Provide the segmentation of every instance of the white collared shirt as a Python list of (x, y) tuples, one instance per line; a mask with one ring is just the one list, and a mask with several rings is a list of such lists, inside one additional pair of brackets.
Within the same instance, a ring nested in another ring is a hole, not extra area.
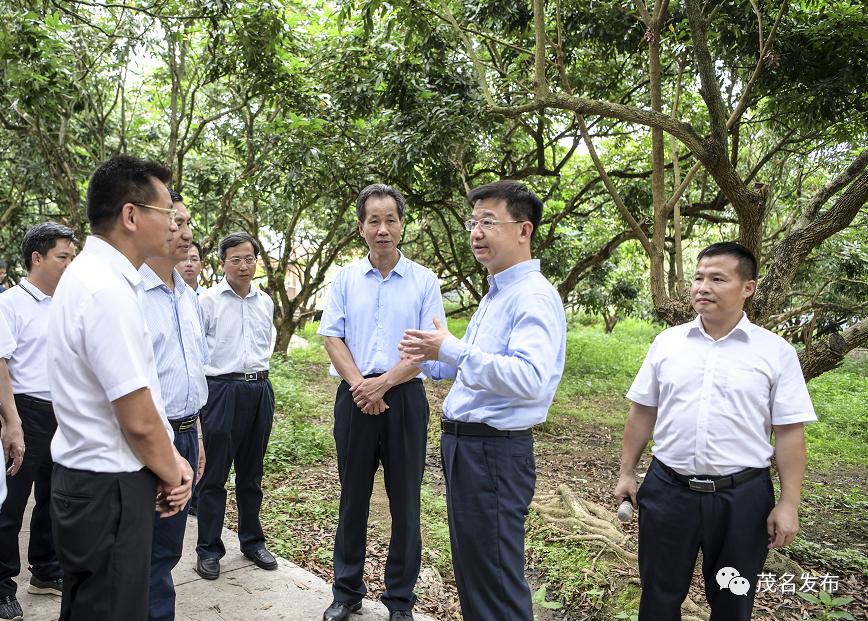
[(207, 376), (268, 370), (272, 347), (272, 336), (274, 305), (270, 297), (251, 283), (249, 293), (243, 298), (237, 295), (225, 278), (219, 284), (203, 292), (199, 297), (210, 361), (204, 368)]
[(51, 401), (51, 395), (48, 382), (45, 343), (51, 302), (51, 298), (26, 279), (22, 279), (19, 283), (0, 294), (0, 312), (9, 328), (11, 340), (0, 342), (0, 357), (6, 358), (10, 374), (13, 393), (27, 395)]
[(104, 240), (90, 235), (82, 251), (66, 270), (61, 278), (52, 301), (47, 340), (48, 375), (58, 426), (51, 445), (53, 461), (69, 468), (99, 472), (133, 472), (144, 467), (127, 443), (112, 407), (112, 402), (141, 388), (148, 388), (170, 438), (174, 436), (165, 415), (151, 341), (142, 307), (142, 282), (139, 273), (126, 257)]
[(641, 405), (658, 407), (652, 452), (658, 460), (682, 474), (726, 475), (748, 468), (768, 467), (774, 450), (770, 440), (772, 426), (812, 422), (817, 420), (794, 348), (781, 337), (751, 322), (744, 316), (730, 333), (716, 341), (706, 333), (699, 317), (691, 322), (667, 329), (656, 337), (627, 395), (628, 399)]

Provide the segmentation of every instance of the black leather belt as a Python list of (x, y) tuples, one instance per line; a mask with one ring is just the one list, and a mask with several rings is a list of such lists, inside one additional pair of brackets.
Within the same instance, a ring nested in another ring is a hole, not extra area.
[(15, 394), (14, 399), (16, 406), (38, 411), (41, 412), (53, 414), (53, 405), (51, 401), (38, 398), (23, 394)]
[(711, 475), (682, 475), (656, 459), (655, 461), (666, 473), (677, 482), (694, 491), (706, 493), (711, 493), (737, 486), (768, 472), (768, 468), (749, 468), (733, 474), (721, 476)]
[(198, 414), (192, 417), (181, 419), (169, 419), (170, 424), (175, 432), (176, 433), (182, 433), (188, 431), (194, 427), (198, 418)]
[(500, 430), (486, 424), (482, 423), (463, 422), (441, 419), (441, 430), (445, 433), (461, 436), (492, 437), (519, 437), (532, 435), (532, 429), (516, 430)]
[(264, 371), (237, 373), (230, 373), (213, 376), (209, 378), (216, 379), (238, 381), (255, 381), (268, 379), (269, 374), (269, 370)]

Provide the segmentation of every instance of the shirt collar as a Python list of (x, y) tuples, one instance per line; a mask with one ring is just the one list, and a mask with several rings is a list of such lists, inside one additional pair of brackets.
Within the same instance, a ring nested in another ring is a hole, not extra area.
[(20, 279), (18, 284), (34, 297), (39, 302), (49, 299), (52, 297), (45, 293), (35, 285), (25, 278)]
[[(745, 339), (749, 340), (754, 326), (743, 310), (741, 318), (734, 328), (726, 335), (719, 340), (723, 340), (728, 338), (738, 332), (744, 335)], [(699, 334), (713, 341), (714, 340), (705, 330), (700, 317), (698, 314), (688, 325), (688, 336), (696, 334)]]
[[(399, 260), (389, 273), (395, 273), (404, 278), (409, 265), (409, 262), (399, 250)], [(370, 260), (370, 253), (364, 258), (365, 266), (364, 274), (366, 274), (372, 271), (379, 271), (373, 265)]]
[[(228, 282), (228, 279), (224, 277), (215, 287), (217, 291), (221, 294), (227, 292), (227, 291), (236, 297), (240, 297), (232, 288)], [(258, 292), (256, 285), (251, 281), (250, 289), (249, 293), (244, 297), (248, 298), (256, 296)]]
[[(146, 291), (161, 287), (168, 291), (169, 290), (163, 281), (147, 263), (143, 263), (142, 267), (139, 269), (139, 273), (142, 278), (143, 286)], [(184, 290), (187, 286), (177, 271), (173, 269), (172, 274), (175, 294), (179, 296), (183, 295)]]
[(83, 250), (102, 258), (118, 271), (133, 287), (137, 287), (141, 284), (142, 279), (138, 271), (127, 257), (111, 244), (99, 237), (92, 235), (86, 238), (85, 245)]
[(488, 276), (488, 281), (490, 290), (496, 290), (503, 289), (516, 282), (522, 279), (532, 272), (540, 272), (540, 259), (530, 259), (518, 263), (492, 276)]

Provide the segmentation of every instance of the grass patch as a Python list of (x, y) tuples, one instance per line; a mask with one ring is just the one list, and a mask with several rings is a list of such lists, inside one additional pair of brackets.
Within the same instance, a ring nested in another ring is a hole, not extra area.
[(840, 368), (822, 375), (810, 381), (808, 387), (819, 421), (806, 427), (810, 462), (826, 469), (832, 468), (834, 464), (846, 463), (851, 466), (868, 467), (868, 380), (868, 358), (847, 358)]
[(318, 462), (333, 449), (333, 441), (330, 432), (316, 422), (330, 411), (330, 404), (324, 402), (311, 389), (311, 383), (320, 379), (312, 377), (314, 373), (321, 376), (322, 372), (321, 348), (310, 347), (292, 350), (287, 357), (275, 356), (271, 362), (270, 376), (275, 394), (275, 406), (276, 414), (265, 458), (265, 473), (279, 472), (291, 464), (309, 464)]
[(424, 562), (429, 563), (436, 568), (440, 575), (446, 579), (452, 579), (453, 569), (446, 503), (445, 496), (435, 491), (427, 484), (423, 484), (421, 491), (421, 517), (423, 548), (422, 553)]

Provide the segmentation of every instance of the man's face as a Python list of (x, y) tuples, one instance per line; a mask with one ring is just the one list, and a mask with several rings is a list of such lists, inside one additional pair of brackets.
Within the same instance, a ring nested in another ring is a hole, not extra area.
[[(175, 220), (169, 218), (166, 212), (154, 209), (137, 206), (136, 229), (136, 242), (145, 257), (169, 257), (174, 251), (174, 242), (179, 229)], [(164, 184), (154, 177), (151, 177), (152, 195), (150, 205), (168, 210), (174, 208), (168, 189)]]
[(390, 257), (394, 255), (400, 242), (403, 229), (403, 222), (399, 216), (396, 201), (390, 196), (372, 196), (365, 202), (365, 218), (363, 222), (359, 222), (359, 232), (366, 242), (372, 257)]
[(187, 257), (176, 265), (177, 270), (188, 285), (195, 288), (198, 284), (198, 279), (203, 269), (200, 255), (196, 246), (191, 244), (187, 252)]
[(75, 246), (68, 239), (60, 238), (55, 240), (54, 246), (44, 255), (35, 251), (31, 257), (31, 267), (30, 274), (42, 281), (51, 290), (55, 289), (62, 274), (72, 261), (76, 254)]
[(745, 280), (738, 270), (738, 259), (731, 255), (717, 255), (702, 258), (697, 266), (691, 288), (691, 300), (693, 308), (703, 318), (712, 321), (740, 313), (744, 306), (745, 300), (755, 292), (756, 280)]
[(238, 288), (246, 288), (250, 283), (255, 274), (256, 266), (254, 248), (250, 242), (244, 242), (244, 243), (228, 248), (224, 260), (221, 261), (221, 267), (226, 275), (227, 279), (232, 286)]
[[(513, 223), (508, 221), (517, 220), (508, 211), (505, 200), (496, 198), (479, 199), (475, 204), (470, 218), (478, 223), (470, 233), (470, 245), (475, 258), (486, 267), (489, 273), (494, 275), (521, 261), (523, 245), (529, 243), (532, 226), (530, 222)], [(486, 230), (479, 221), (492, 220), (501, 222)]]
[(170, 244), (170, 250), (171, 258), (177, 261), (185, 260), (192, 245), (192, 233), (190, 227), (190, 214), (183, 202), (175, 202), (172, 207), (177, 210), (175, 218), (175, 224), (177, 229), (173, 234)]
[(7, 268), (3, 267), (0, 267), (0, 281), (6, 280), (5, 279), (7, 275)]

